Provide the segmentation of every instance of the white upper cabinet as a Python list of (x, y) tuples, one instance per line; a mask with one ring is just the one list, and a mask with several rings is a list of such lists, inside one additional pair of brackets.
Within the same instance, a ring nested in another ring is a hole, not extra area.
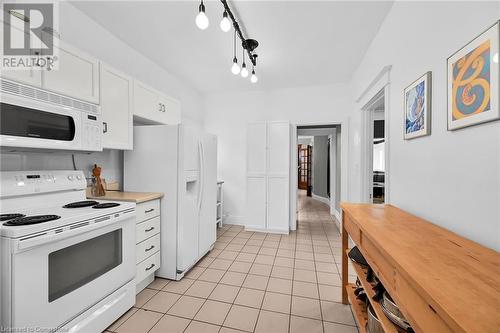
[(168, 97), (159, 92), (155, 89), (148, 86), (140, 81), (134, 80), (134, 116), (138, 117), (141, 121), (151, 122), (152, 123), (173, 125), (181, 123), (181, 115), (180, 104), (177, 100)]
[(267, 128), (265, 122), (259, 122), (255, 123), (248, 124), (247, 133), (247, 171), (248, 175), (264, 175), (266, 172), (267, 144)]
[(99, 103), (99, 61), (81, 51), (76, 49), (60, 40), (58, 49), (57, 47), (58, 57), (58, 69), (53, 69), (49, 66), (42, 71), (42, 88), (49, 90), (65, 95), (97, 104)]
[(133, 149), (133, 105), (132, 101), (133, 87), (133, 79), (125, 74), (108, 66), (101, 62), (100, 65), (100, 101), (103, 123), (103, 148), (129, 150)]
[(290, 162), (290, 124), (286, 122), (268, 122), (268, 174), (277, 176), (279, 175), (286, 176), (289, 174)]

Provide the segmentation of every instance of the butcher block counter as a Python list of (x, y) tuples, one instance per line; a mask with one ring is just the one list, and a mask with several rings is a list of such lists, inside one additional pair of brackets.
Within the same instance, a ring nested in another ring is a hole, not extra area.
[(122, 201), (140, 203), (162, 198), (164, 195), (163, 193), (151, 192), (131, 192), (113, 191), (107, 190), (105, 196), (98, 196), (100, 197), (92, 196), (91, 193), (90, 188), (87, 188), (87, 192), (86, 195), (88, 199), (101, 200), (107, 200)]
[[(446, 332), (493, 333), (500, 333), (500, 254), (496, 251), (485, 247), (391, 205), (379, 205), (342, 203), (343, 218), (342, 229), (342, 278), (343, 290), (342, 301), (346, 304), (350, 301), (360, 326), (366, 322), (366, 306), (357, 300), (353, 293), (354, 285), (348, 283), (348, 235), (358, 247), (378, 278), (395, 301), (416, 332), (442, 333)], [(397, 328), (384, 315), (378, 302), (370, 301), (379, 318), (383, 316), (381, 323), (385, 332), (398, 332)], [(366, 277), (367, 271), (358, 264), (352, 264), (365, 290), (371, 288)], [(360, 331), (364, 333), (364, 327), (360, 327)], [(481, 218), (480, 211), (476, 218)]]

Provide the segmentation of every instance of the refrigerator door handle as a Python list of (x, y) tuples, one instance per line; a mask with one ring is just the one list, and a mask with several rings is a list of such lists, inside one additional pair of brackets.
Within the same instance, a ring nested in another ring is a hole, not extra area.
[(199, 144), (200, 171), (200, 175), (199, 177), (200, 181), (199, 183), (200, 189), (199, 191), (198, 212), (200, 212), (203, 198), (204, 178), (204, 166), (205, 168), (204, 161), (204, 150), (202, 141), (200, 141)]

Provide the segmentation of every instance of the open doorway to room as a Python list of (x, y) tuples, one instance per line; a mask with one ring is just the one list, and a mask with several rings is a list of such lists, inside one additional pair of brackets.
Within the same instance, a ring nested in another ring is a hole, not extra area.
[(294, 187), (297, 193), (296, 200), (296, 213), (299, 220), (302, 218), (314, 220), (330, 219), (332, 214), (338, 218), (340, 209), (341, 169), (341, 125), (315, 125), (313, 126), (297, 126), (296, 139), (297, 146), (295, 148), (297, 153), (296, 158), (297, 181)]

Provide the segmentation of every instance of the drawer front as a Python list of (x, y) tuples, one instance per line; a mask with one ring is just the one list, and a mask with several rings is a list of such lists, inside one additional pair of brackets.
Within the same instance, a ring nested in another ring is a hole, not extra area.
[(152, 237), (151, 237), (136, 245), (136, 262), (139, 263), (145, 259), (153, 254), (154, 254), (159, 251), (160, 247), (160, 234), (158, 234)]
[(153, 273), (158, 269), (160, 268), (160, 252), (157, 252), (157, 253), (148, 258), (140, 263), (136, 266), (137, 271), (136, 274), (136, 283), (140, 282), (149, 275)]
[(153, 200), (142, 203), (137, 204), (136, 207), (136, 219), (137, 223), (140, 223), (144, 221), (160, 215), (160, 199), (155, 199), (157, 200)]
[(156, 217), (154, 218), (140, 223), (136, 225), (136, 244), (137, 244), (159, 233), (160, 231), (160, 217)]
[(360, 247), (364, 256), (366, 256), (368, 261), (371, 267), (375, 273), (382, 281), (386, 286), (393, 287), (395, 286), (395, 269), (393, 265), (388, 261), (385, 258), (372, 241), (371, 241), (363, 235), (361, 240)]
[(354, 242), (358, 245), (360, 244), (360, 231), (358, 227), (351, 221), (350, 217), (346, 214), (344, 214), (343, 220), (344, 226), (349, 235)]

